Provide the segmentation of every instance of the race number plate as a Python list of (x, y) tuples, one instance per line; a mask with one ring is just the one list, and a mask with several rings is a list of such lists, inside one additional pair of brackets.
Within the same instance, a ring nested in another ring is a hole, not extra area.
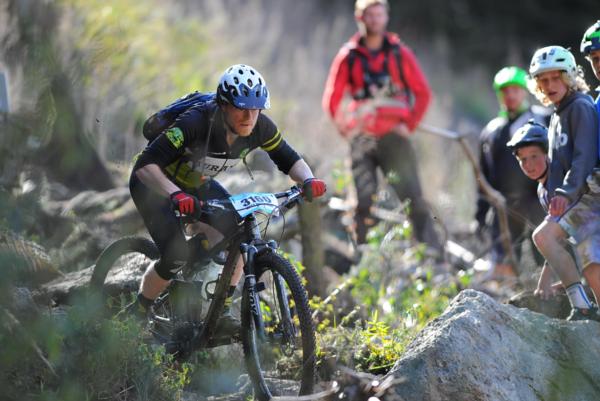
[(271, 193), (243, 193), (230, 197), (230, 199), (239, 216), (243, 218), (254, 212), (260, 211), (269, 214), (276, 214), (279, 204), (276, 197)]

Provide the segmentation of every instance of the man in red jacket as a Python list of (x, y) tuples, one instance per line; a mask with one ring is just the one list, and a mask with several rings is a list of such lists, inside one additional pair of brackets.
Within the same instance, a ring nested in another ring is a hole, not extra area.
[[(387, 32), (388, 14), (388, 0), (356, 0), (355, 15), (359, 30), (339, 51), (332, 63), (322, 101), (324, 109), (330, 114), (341, 134), (350, 141), (352, 168), (358, 199), (358, 203), (355, 217), (357, 241), (364, 244), (367, 231), (375, 222), (370, 213), (377, 187), (377, 168), (381, 168), (401, 200), (410, 199), (409, 214), (417, 240), (427, 243), (439, 252), (443, 249), (435, 233), (428, 207), (423, 197), (418, 175), (416, 157), (409, 138), (422, 119), (430, 101), (431, 91), (412, 51), (401, 42), (397, 35)], [(342, 105), (343, 96), (348, 92), (353, 99), (346, 105)]]

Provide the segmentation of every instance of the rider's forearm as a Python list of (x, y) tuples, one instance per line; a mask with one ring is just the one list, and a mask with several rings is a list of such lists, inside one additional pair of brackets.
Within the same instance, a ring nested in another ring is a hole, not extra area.
[(136, 170), (135, 174), (140, 181), (153, 190), (163, 196), (167, 197), (174, 192), (182, 190), (168, 179), (157, 164), (148, 164)]
[(288, 175), (297, 183), (303, 183), (307, 179), (314, 178), (312, 171), (308, 165), (303, 159), (297, 160), (289, 171)]

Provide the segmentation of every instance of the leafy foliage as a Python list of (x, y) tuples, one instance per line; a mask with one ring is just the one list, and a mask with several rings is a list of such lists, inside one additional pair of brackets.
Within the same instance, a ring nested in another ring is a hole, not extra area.
[(0, 328), (0, 340), (3, 350), (0, 360), (0, 377), (5, 399), (25, 400), (36, 399), (68, 401), (98, 399), (127, 400), (179, 400), (182, 389), (189, 382), (190, 365), (176, 365), (162, 347), (154, 348), (144, 343), (139, 325), (132, 321), (121, 321), (103, 318), (99, 304), (92, 299), (81, 300), (62, 315), (18, 316), (14, 317), (7, 304), (1, 307), (4, 323)]
[(180, 95), (187, 92), (205, 88), (200, 59), (207, 49), (208, 37), (197, 20), (176, 14), (165, 3), (157, 1), (144, 2), (108, 0), (62, 0), (61, 3), (75, 12), (70, 34), (76, 39), (76, 48), (85, 55), (84, 59), (89, 71), (85, 81), (96, 86), (100, 85), (99, 95), (106, 94), (107, 87), (101, 87), (109, 83), (118, 83), (132, 89), (138, 101), (151, 94), (163, 102), (168, 101), (175, 94)]
[[(333, 300), (312, 299), (311, 305), (319, 318), (317, 326), (320, 349), (319, 359), (322, 371), (330, 370), (332, 362), (373, 374), (385, 374), (402, 355), (406, 346), (426, 324), (443, 313), (452, 298), (469, 285), (471, 276), (467, 273), (460, 273), (457, 280), (450, 277), (443, 279), (443, 275), (434, 275), (435, 263), (427, 257), (424, 245), (420, 244), (415, 245), (410, 241), (411, 231), (410, 223), (391, 226), (379, 225), (370, 231), (368, 247), (364, 251), (361, 263), (352, 269), (348, 278), (341, 286), (349, 288), (351, 296), (357, 306), (352, 312), (339, 316)], [(359, 318), (367, 314), (370, 318)]]

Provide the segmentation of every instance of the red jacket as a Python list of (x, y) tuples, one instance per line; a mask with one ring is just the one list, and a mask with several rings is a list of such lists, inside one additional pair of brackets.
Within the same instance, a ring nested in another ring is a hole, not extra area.
[[(346, 136), (352, 128), (358, 127), (360, 131), (377, 137), (383, 136), (399, 123), (404, 122), (411, 132), (417, 127), (424, 115), (431, 99), (431, 91), (425, 78), (412, 51), (401, 43), (397, 35), (390, 33), (386, 33), (385, 40), (390, 45), (398, 44), (400, 47), (403, 81), (398, 66), (398, 59), (391, 50), (388, 50), (388, 73), (394, 85), (401, 89), (393, 98), (406, 106), (386, 105), (369, 110), (368, 105), (369, 99), (360, 100), (352, 99), (345, 111), (341, 109), (340, 105), (345, 93), (355, 94), (364, 88), (363, 69), (360, 57), (366, 56), (370, 71), (377, 73), (382, 72), (384, 65), (385, 53), (383, 49), (375, 53), (371, 53), (360, 41), (360, 34), (356, 33), (340, 50), (334, 59), (330, 69), (323, 96), (322, 103), (324, 110), (341, 125), (342, 135)], [(363, 54), (356, 57), (350, 72), (348, 58), (351, 48)], [(411, 107), (406, 97), (403, 80), (415, 99)]]

